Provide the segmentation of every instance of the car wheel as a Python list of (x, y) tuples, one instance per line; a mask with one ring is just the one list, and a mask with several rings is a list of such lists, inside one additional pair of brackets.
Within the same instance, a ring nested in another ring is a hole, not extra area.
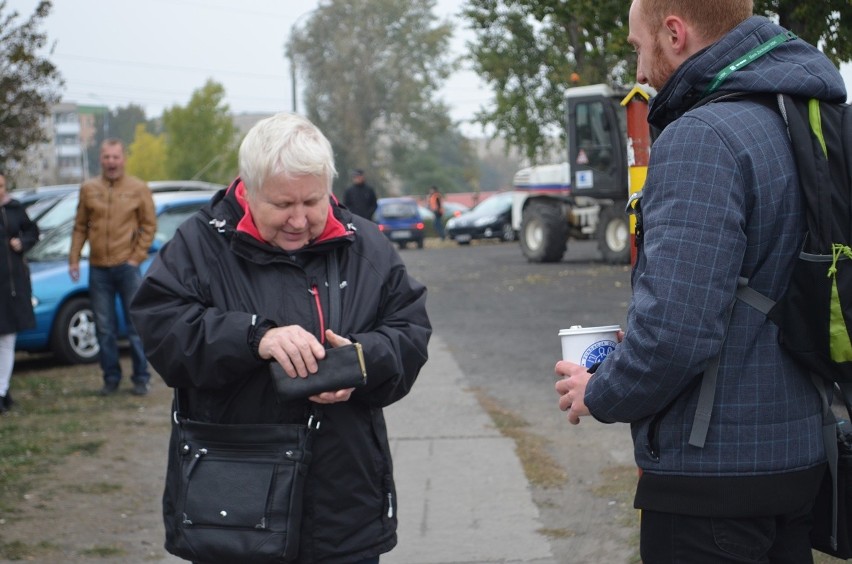
[(53, 327), (51, 339), (51, 350), (59, 361), (69, 364), (78, 364), (93, 363), (98, 359), (99, 351), (99, 346), (96, 335), (94, 315), (88, 297), (78, 297), (68, 301), (61, 309), (57, 315)]
[(402, 241), (398, 243), (399, 250), (400, 249), (404, 249), (407, 247), (407, 243), (406, 241)]
[(511, 242), (516, 240), (516, 234), (510, 222), (507, 222), (503, 224), (501, 232), (501, 240), (507, 242)]
[(416, 244), (418, 249), (423, 249), (424, 247), (424, 241), (423, 239), (419, 239)]

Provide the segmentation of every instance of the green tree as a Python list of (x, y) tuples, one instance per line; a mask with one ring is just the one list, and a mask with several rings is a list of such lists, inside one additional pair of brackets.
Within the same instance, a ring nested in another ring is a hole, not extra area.
[(107, 114), (106, 120), (101, 129), (107, 136), (120, 139), (127, 145), (134, 141), (138, 134), (138, 124), (146, 124), (146, 116), (144, 108), (136, 104), (131, 103), (125, 107), (119, 107)]
[(437, 92), (457, 64), (447, 55), (452, 29), (449, 23), (438, 21), (433, 12), (435, 0), (331, 0), (320, 5), (303, 27), (292, 36), (286, 46), (286, 52), (305, 79), (304, 97), (307, 116), (326, 134), (334, 148), (339, 175), (335, 186), (339, 190), (347, 186), (352, 168), (364, 168), (380, 194), (389, 192), (384, 186), (395, 181), (393, 158), (405, 158), (406, 149), (422, 150), (428, 147), (430, 140), (445, 133), (452, 126), (447, 106), (437, 99)]
[(495, 96), (493, 109), (480, 111), (476, 116), (480, 124), (492, 126), (509, 144), (521, 147), (528, 158), (534, 161), (543, 156), (562, 135), (563, 103), (565, 91), (569, 86), (602, 82), (622, 85), (631, 81), (636, 58), (627, 42), (627, 8), (623, 0), (469, 0), (463, 14), (477, 38), (470, 45), (473, 68), (493, 89)]
[(818, 2), (795, 0), (755, 0), (754, 7), (755, 13), (765, 15), (772, 18), (776, 16), (780, 25), (793, 31), (804, 40), (821, 48), (828, 58), (837, 66), (852, 59), (852, 0), (823, 0)]
[[(474, 69), (495, 91), (494, 109), (481, 111), (477, 116), (478, 122), (490, 125), (511, 144), (522, 148), (527, 157), (534, 161), (542, 157), (554, 143), (562, 143), (563, 100), (565, 89), (570, 86), (603, 82), (618, 86), (632, 84), (635, 70), (635, 57), (626, 41), (628, 3), (618, 0), (469, 0), (463, 13), (477, 39), (470, 46)], [(824, 0), (817, 2), (804, 2), (800, 0), (755, 0), (755, 13), (772, 17), (810, 43), (820, 46), (835, 64), (852, 59), (852, 2), (848, 0)]]
[(393, 161), (392, 169), (396, 176), (402, 180), (402, 193), (413, 195), (426, 195), (429, 186), (435, 185), (444, 193), (472, 191), (471, 183), (475, 182), (479, 172), (478, 161), (469, 141), (456, 130), (450, 128), (440, 135), (436, 135), (422, 148), (409, 148), (399, 147)]
[(29, 148), (47, 140), (42, 124), (60, 98), (59, 90), (63, 84), (59, 71), (48, 58), (40, 54), (47, 45), (47, 35), (39, 29), (42, 22), (50, 13), (52, 2), (45, 0), (40, 1), (32, 15), (21, 23), (17, 22), (19, 15), (16, 11), (7, 12), (7, 1), (0, 2), (0, 167), (7, 171), (20, 166)]
[(174, 179), (198, 179), (212, 182), (227, 183), (236, 175), (237, 149), (237, 130), (230, 115), (229, 107), (223, 103), (225, 92), (221, 84), (209, 80), (203, 87), (195, 91), (186, 107), (174, 106), (163, 113), (163, 129), (166, 140), (167, 152), (165, 161), (167, 174)]
[(144, 123), (139, 123), (136, 127), (134, 139), (132, 143), (128, 145), (128, 155), (126, 164), (127, 172), (147, 181), (168, 179), (166, 168), (166, 157), (167, 153), (166, 140), (164, 134), (154, 135), (147, 131)]
[(95, 113), (95, 137), (91, 145), (87, 147), (89, 168), (89, 176), (99, 175), (100, 167), (99, 160), (100, 146), (105, 138), (119, 138), (127, 148), (134, 140), (137, 129), (137, 125), (146, 123), (145, 110), (140, 106), (133, 103), (127, 106)]

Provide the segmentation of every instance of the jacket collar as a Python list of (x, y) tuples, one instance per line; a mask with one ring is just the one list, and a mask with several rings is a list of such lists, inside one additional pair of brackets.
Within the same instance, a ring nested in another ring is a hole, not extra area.
[[(663, 129), (703, 99), (704, 91), (720, 70), (786, 30), (761, 16), (751, 16), (717, 41), (692, 56), (679, 67), (651, 101), (648, 121), (656, 127)], [(740, 93), (780, 93), (831, 101), (846, 101), (846, 92), (842, 79), (830, 61), (814, 47), (801, 40), (789, 41), (731, 74), (722, 85), (719, 92)]]
[[(333, 241), (354, 238), (354, 227), (351, 221), (351, 215), (339, 206), (337, 200), (334, 195), (330, 195), (329, 210), (325, 227), (319, 237), (308, 244), (301, 250), (310, 250), (317, 246)], [(269, 245), (260, 234), (254, 221), (248, 204), (245, 185), (241, 179), (237, 177), (228, 189), (223, 199), (232, 201), (232, 208), (238, 211), (239, 218), (236, 222), (236, 232), (244, 234), (258, 242)]]

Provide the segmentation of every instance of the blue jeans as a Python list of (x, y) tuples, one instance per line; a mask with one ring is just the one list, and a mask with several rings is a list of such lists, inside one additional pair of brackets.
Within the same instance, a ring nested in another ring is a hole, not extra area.
[(141, 341), (130, 320), (129, 309), (130, 302), (141, 282), (141, 273), (139, 269), (126, 263), (112, 267), (90, 267), (89, 278), (90, 296), (96, 324), (96, 333), (100, 349), (100, 363), (105, 383), (117, 384), (122, 378), (117, 339), (117, 306), (116, 299), (119, 297), (126, 325), (131, 352), (133, 373), (131, 378), (134, 383), (147, 384), (150, 379), (145, 356)]
[(442, 216), (441, 216), (435, 212), (434, 228), (437, 236), (443, 240), (445, 238), (445, 234), (444, 225), (442, 220)]

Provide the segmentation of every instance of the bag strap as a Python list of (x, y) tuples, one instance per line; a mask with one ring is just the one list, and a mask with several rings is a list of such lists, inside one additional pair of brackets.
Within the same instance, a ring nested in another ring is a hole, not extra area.
[[(716, 387), (721, 356), (721, 349), (726, 339), (731, 316), (736, 299), (740, 299), (749, 303), (754, 298), (753, 294), (771, 301), (760, 293), (748, 287), (748, 279), (739, 276), (735, 298), (728, 307), (725, 314), (725, 337), (720, 345), (718, 354), (711, 358), (703, 375), (695, 414), (689, 440), (690, 445), (700, 448), (704, 447), (709, 427), (712, 410), (715, 399)], [(768, 308), (764, 313), (769, 312)]]
[[(832, 527), (829, 541), (833, 550), (837, 549), (838, 506), (838, 459), (839, 461), (837, 419), (831, 409), (831, 397), (836, 390), (843, 400), (851, 421), (852, 419), (852, 386), (838, 383), (830, 383), (811, 371), (810, 377), (819, 394), (822, 408), (822, 434), (832, 485)], [(704, 446), (715, 395), (715, 389), (721, 352), (712, 359), (704, 373), (689, 444), (700, 448)], [(766, 315), (773, 308), (776, 302), (770, 298), (748, 286), (748, 279), (740, 276), (735, 297)], [(726, 327), (730, 320), (730, 311), (733, 306), (733, 302), (726, 321)]]
[[(693, 424), (688, 444), (702, 449), (705, 444), (715, 397), (716, 386), (721, 355), (721, 348), (725, 341), (723, 338), (718, 354), (711, 358), (703, 375)], [(736, 299), (743, 301), (766, 315), (776, 303), (774, 301), (748, 286), (748, 278), (739, 277), (737, 283), (736, 298), (731, 303), (725, 315), (725, 338), (726, 338), (732, 312)], [(713, 102), (744, 99), (751, 99), (768, 106), (770, 102), (768, 95), (740, 92), (716, 92), (706, 96), (695, 104), (691, 109)], [(780, 93), (772, 105), (774, 109), (781, 114), (789, 128), (787, 113)]]

